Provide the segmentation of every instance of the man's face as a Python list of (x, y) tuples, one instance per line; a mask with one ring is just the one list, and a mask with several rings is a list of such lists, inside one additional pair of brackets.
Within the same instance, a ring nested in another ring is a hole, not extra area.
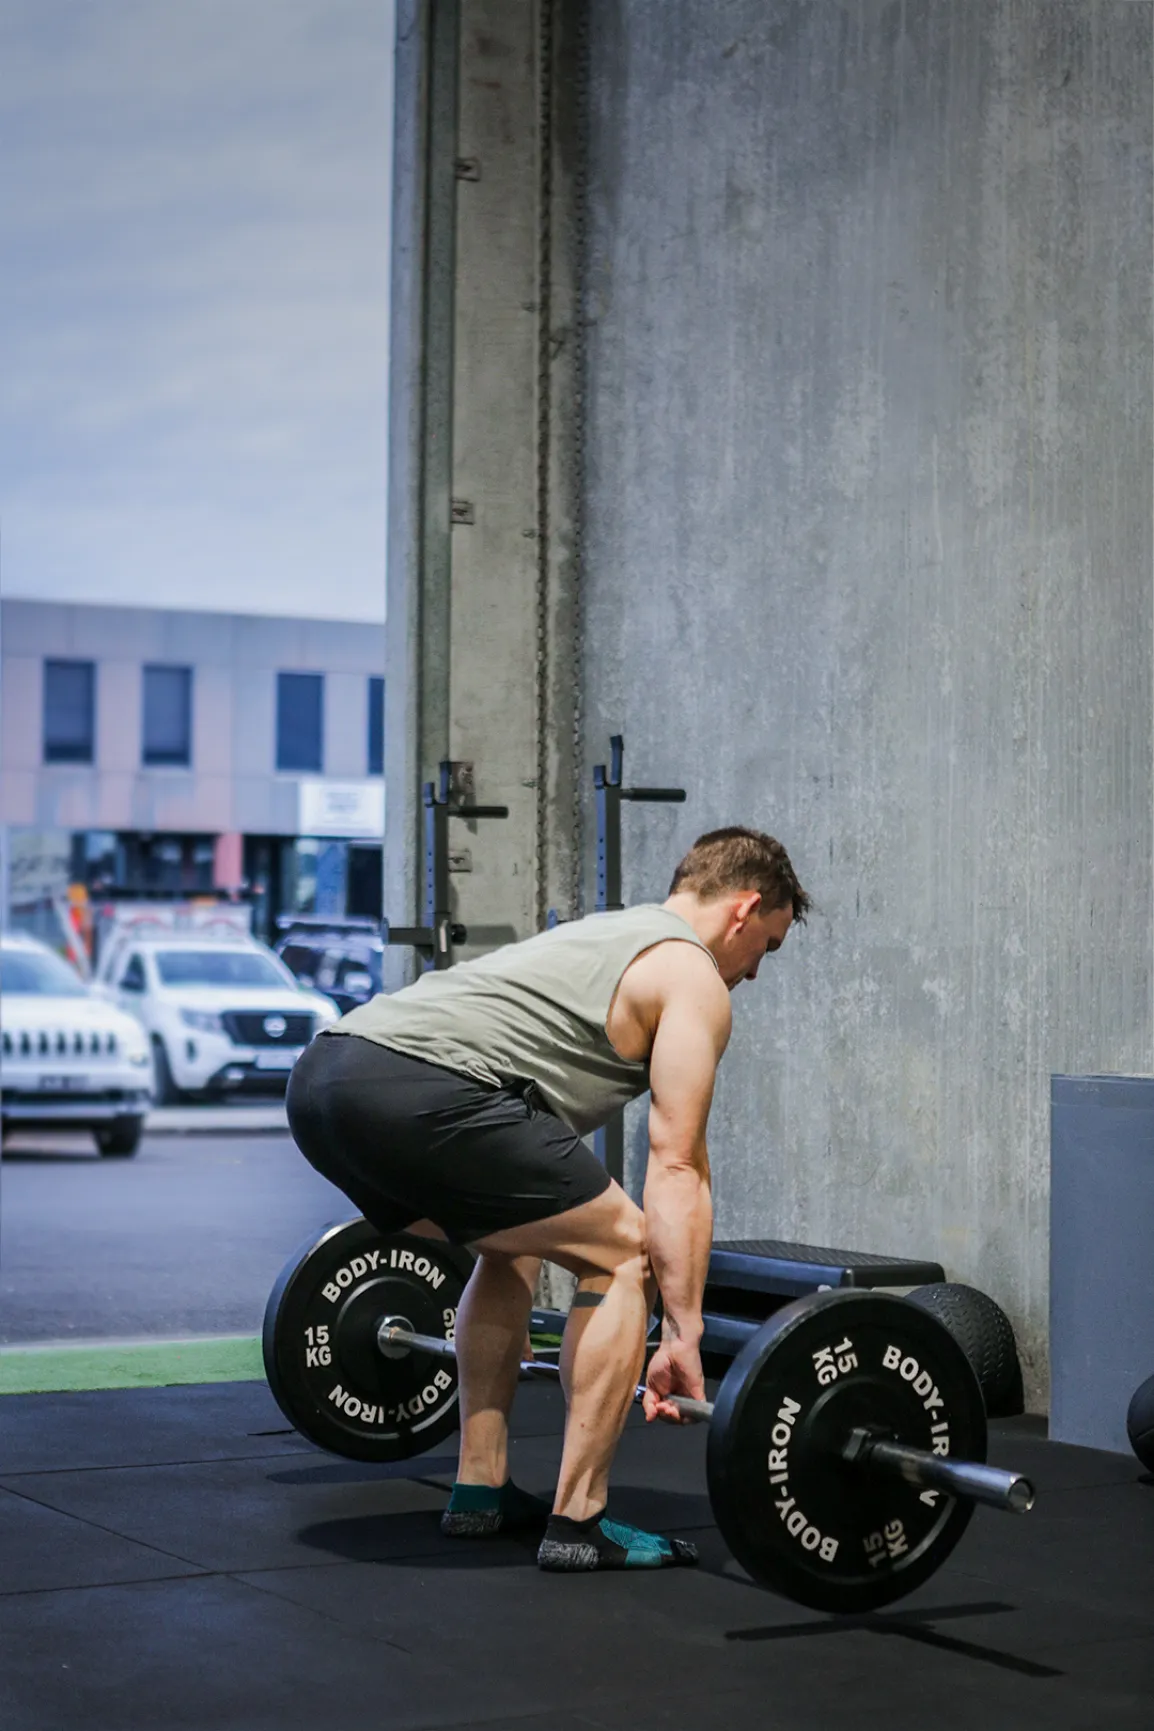
[(734, 922), (727, 937), (725, 957), (721, 964), (721, 971), (726, 984), (731, 991), (744, 980), (756, 979), (761, 961), (765, 956), (779, 950), (793, 921), (792, 908), (787, 906), (765, 911), (759, 897), (754, 897), (752, 906), (748, 908), (745, 898), (734, 909)]

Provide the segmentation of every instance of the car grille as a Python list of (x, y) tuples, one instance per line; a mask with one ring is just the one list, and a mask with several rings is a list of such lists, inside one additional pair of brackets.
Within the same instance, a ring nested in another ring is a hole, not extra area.
[[(283, 1013), (275, 1011), (231, 1011), (222, 1013), (222, 1023), (231, 1040), (236, 1044), (258, 1047), (294, 1047), (306, 1045), (312, 1039), (314, 1019), (310, 1013)], [(265, 1026), (266, 1021), (285, 1024), (283, 1034), (270, 1033)]]
[(25, 1030), (17, 1032), (6, 1030), (0, 1036), (0, 1052), (6, 1057), (38, 1058), (73, 1058), (86, 1060), (115, 1058), (118, 1053), (118, 1039), (114, 1032), (42, 1029), (33, 1031)]
[(99, 1090), (49, 1092), (25, 1090), (5, 1086), (2, 1091), (3, 1104), (7, 1110), (13, 1111), (21, 1107), (36, 1107), (41, 1116), (55, 1109), (65, 1112), (87, 1106), (123, 1106), (135, 1108), (147, 1103), (149, 1098), (145, 1091), (114, 1088)]

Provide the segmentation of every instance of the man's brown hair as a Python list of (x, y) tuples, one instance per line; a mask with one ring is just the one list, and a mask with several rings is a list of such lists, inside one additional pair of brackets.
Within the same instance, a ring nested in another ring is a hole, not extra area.
[(804, 923), (812, 900), (800, 884), (783, 845), (769, 835), (743, 827), (729, 827), (702, 834), (675, 869), (669, 894), (689, 890), (705, 901), (746, 889), (760, 892), (766, 912), (790, 905), (795, 922)]

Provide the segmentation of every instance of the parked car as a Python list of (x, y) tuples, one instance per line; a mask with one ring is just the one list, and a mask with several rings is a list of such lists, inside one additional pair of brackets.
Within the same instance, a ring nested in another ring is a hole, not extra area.
[(276, 1093), (284, 1091), (293, 1063), (315, 1034), (339, 1017), (334, 1004), (320, 993), (304, 989), (269, 948), (250, 939), (212, 939), (158, 933), (147, 936), (129, 933), (122, 942), (110, 945), (100, 961), (97, 977), (103, 989), (143, 1025), (151, 1043), (158, 1101), (171, 1104), (185, 1094), (225, 1096), (243, 1092)]
[(130, 1156), (136, 1152), (154, 1089), (149, 1044), (138, 1022), (91, 989), (69, 964), (38, 939), (8, 933), (0, 941), (0, 1128), (33, 1125), (37, 1128), (91, 1130), (102, 1156)]
[(279, 922), (283, 934), (276, 946), (277, 952), (302, 985), (313, 987), (330, 997), (343, 1015), (383, 989), (382, 962), (384, 947), (376, 921), (351, 919), (327, 921), (318, 916), (303, 916)]

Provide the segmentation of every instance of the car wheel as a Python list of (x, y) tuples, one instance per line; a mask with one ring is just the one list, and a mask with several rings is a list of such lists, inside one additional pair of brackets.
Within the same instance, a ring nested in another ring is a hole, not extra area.
[(181, 1094), (174, 1081), (165, 1046), (161, 1037), (153, 1036), (153, 1047), (155, 1088), (155, 1103), (162, 1106), (175, 1104), (179, 1102)]
[(137, 1151), (142, 1137), (144, 1122), (143, 1116), (116, 1118), (111, 1124), (97, 1129), (94, 1133), (99, 1153), (105, 1157), (122, 1157), (134, 1155)]

